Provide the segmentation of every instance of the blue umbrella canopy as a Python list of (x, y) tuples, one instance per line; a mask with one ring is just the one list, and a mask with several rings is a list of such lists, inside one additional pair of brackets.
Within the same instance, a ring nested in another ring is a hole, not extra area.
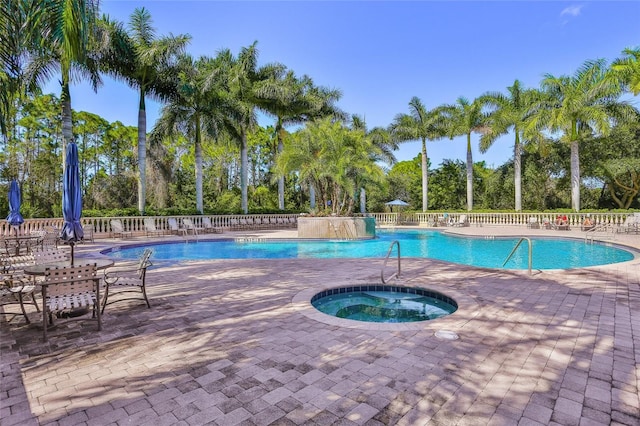
[(393, 206), (409, 206), (409, 203), (407, 203), (399, 199), (395, 199), (395, 200), (385, 203), (386, 205)]
[(62, 206), (64, 223), (61, 231), (60, 238), (68, 243), (72, 244), (83, 239), (84, 233), (80, 221), (82, 210), (82, 197), (80, 183), (78, 155), (77, 146), (73, 143), (69, 143), (67, 147), (65, 168), (63, 176), (63, 191)]
[(21, 195), (18, 183), (14, 178), (10, 184), (8, 196), (9, 204), (9, 214), (6, 219), (10, 225), (16, 227), (24, 223), (24, 219), (20, 213), (21, 201)]

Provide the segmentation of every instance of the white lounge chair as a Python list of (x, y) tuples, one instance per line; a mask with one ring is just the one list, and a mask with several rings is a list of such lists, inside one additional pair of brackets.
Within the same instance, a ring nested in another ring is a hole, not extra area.
[(462, 216), (461, 214), (458, 220), (453, 222), (452, 225), (452, 226), (456, 226), (465, 227), (470, 225), (466, 214), (463, 214)]
[(110, 219), (111, 230), (111, 234), (114, 238), (120, 236), (118, 237), (123, 238), (127, 236), (132, 237), (133, 233), (130, 231), (125, 231), (124, 226), (121, 220), (119, 219), (112, 219), (111, 221)]
[(198, 230), (202, 229), (200, 228), (199, 228), (195, 225), (191, 219), (187, 218), (183, 218), (182, 220), (183, 228), (186, 229), (187, 233), (190, 231), (197, 237), (198, 235)]
[(617, 227), (617, 232), (621, 233), (623, 232), (625, 233), (636, 232), (636, 233), (640, 231), (640, 215), (633, 214), (635, 215), (630, 215), (626, 216), (624, 222)]
[(208, 217), (204, 217), (203, 216), (202, 221), (203, 228), (205, 232), (216, 233), (223, 233), (223, 228), (221, 227), (217, 227), (213, 226), (213, 225), (210, 218)]
[(174, 218), (168, 218), (167, 220), (167, 224), (171, 233), (176, 233), (174, 234), (178, 235), (182, 234), (184, 236), (188, 235), (187, 234), (187, 229), (179, 226), (177, 220)]
[(162, 236), (165, 234), (164, 230), (156, 228), (155, 221), (153, 218), (145, 218), (144, 221), (145, 233), (147, 237), (152, 236)]

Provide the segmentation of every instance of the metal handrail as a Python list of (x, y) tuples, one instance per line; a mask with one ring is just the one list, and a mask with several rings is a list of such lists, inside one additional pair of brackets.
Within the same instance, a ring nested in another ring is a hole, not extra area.
[(384, 270), (392, 252), (393, 246), (397, 244), (397, 272), (391, 275), (388, 279), (396, 278), (400, 278), (401, 270), (401, 261), (400, 244), (398, 240), (391, 241), (391, 243), (387, 254), (381, 270), (381, 280), (383, 284), (388, 284), (384, 277)]
[(504, 262), (502, 266), (503, 268), (506, 264), (511, 258), (522, 242), (525, 240), (528, 242), (528, 271), (530, 276), (532, 273), (532, 243), (530, 238), (526, 237), (522, 237), (515, 246)]
[(615, 240), (615, 228), (608, 224), (600, 224), (586, 231), (585, 232), (585, 242), (589, 242), (590, 239), (592, 244), (594, 241), (594, 236), (596, 232), (601, 231), (607, 231), (611, 228), (611, 235)]

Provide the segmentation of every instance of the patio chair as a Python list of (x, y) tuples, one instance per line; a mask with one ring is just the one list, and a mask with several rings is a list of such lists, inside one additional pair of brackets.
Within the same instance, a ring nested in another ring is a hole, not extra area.
[(114, 238), (118, 237), (123, 238), (127, 236), (132, 237), (133, 233), (130, 231), (125, 231), (124, 226), (121, 220), (119, 219), (112, 219), (110, 220), (111, 230), (111, 234)]
[(58, 248), (58, 243), (60, 239), (60, 231), (56, 228), (52, 226), (47, 226), (49, 227), (45, 227), (45, 232), (42, 244), (43, 248), (48, 247)]
[[(27, 302), (32, 303), (39, 313), (40, 309), (36, 301), (35, 294), (35, 286), (23, 272), (17, 268), (6, 259), (2, 259), (0, 266), (1, 277), (0, 286), (0, 305), (3, 309), (0, 313), (6, 316), (13, 315), (11, 319), (17, 315), (23, 315), (27, 324), (31, 324), (24, 305)], [(15, 312), (8, 310), (7, 306), (13, 306), (15, 305), (20, 307), (20, 312)]]
[(202, 221), (203, 228), (205, 232), (216, 233), (223, 233), (223, 228), (221, 227), (217, 227), (213, 226), (213, 225), (210, 218), (208, 217), (204, 217), (203, 216)]
[(145, 218), (144, 221), (145, 234), (147, 237), (152, 236), (162, 236), (165, 234), (164, 230), (156, 228), (155, 220), (152, 218)]
[(61, 262), (65, 262), (69, 260), (69, 256), (67, 251), (62, 249), (56, 248), (52, 248), (48, 247), (37, 250), (34, 250), (33, 253), (34, 260), (36, 264), (50, 263)]
[(45, 343), (48, 339), (48, 326), (53, 323), (54, 315), (58, 318), (70, 318), (87, 320), (84, 318), (75, 318), (78, 314), (82, 315), (86, 314), (80, 309), (92, 309), (92, 320), (96, 320), (98, 324), (98, 331), (102, 329), (101, 313), (100, 308), (100, 278), (96, 276), (96, 264), (46, 269), (44, 282), (40, 283), (42, 291), (43, 336)]
[(174, 233), (177, 235), (181, 234), (184, 236), (188, 235), (187, 234), (187, 229), (179, 226), (177, 220), (174, 218), (168, 218), (167, 220), (167, 224), (169, 228), (169, 230), (173, 235)]
[[(151, 308), (146, 292), (146, 269), (153, 264), (149, 260), (153, 252), (151, 249), (145, 249), (141, 256), (137, 264), (116, 266), (112, 267), (106, 269), (104, 274), (105, 288), (105, 293), (102, 305), (102, 312), (104, 312), (106, 305), (127, 300), (144, 300), (148, 308)], [(109, 297), (118, 296), (115, 300), (108, 301)], [(119, 297), (120, 294), (125, 294), (129, 297)], [(128, 296), (129, 292), (137, 294), (133, 296)]]

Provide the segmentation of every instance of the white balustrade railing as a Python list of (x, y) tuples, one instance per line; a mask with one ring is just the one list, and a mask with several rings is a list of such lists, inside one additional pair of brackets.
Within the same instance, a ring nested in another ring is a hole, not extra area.
[(535, 218), (539, 224), (547, 223), (553, 223), (558, 215), (566, 216), (570, 227), (580, 227), (588, 215), (594, 225), (603, 225), (618, 226), (623, 224), (626, 217), (634, 213), (514, 213), (449, 213), (443, 212), (409, 213), (400, 212), (398, 213), (367, 213), (366, 215), (376, 218), (376, 225), (432, 225), (441, 223), (446, 217), (446, 221), (458, 222), (461, 216), (465, 215), (471, 226), (527, 226), (531, 218)]
[[(209, 217), (213, 226), (227, 229), (288, 228), (296, 225), (297, 214), (255, 214), (253, 215), (211, 215), (171, 216), (178, 219), (190, 218), (197, 227), (202, 227), (202, 218)], [(559, 213), (475, 213), (446, 213), (447, 220), (458, 221), (461, 215), (466, 215), (468, 221), (471, 226), (527, 226), (531, 218), (536, 218), (538, 223), (542, 224), (546, 221), (553, 222)], [(445, 216), (445, 212), (406, 213), (367, 213), (366, 216), (375, 217), (377, 225), (388, 226), (403, 225), (428, 226), (441, 223)], [(154, 218), (157, 229), (168, 229), (167, 221), (170, 216), (129, 216), (117, 218), (122, 221), (126, 231), (130, 231), (135, 235), (145, 235), (144, 218)], [(63, 224), (63, 218), (26, 219), (18, 229), (18, 235), (27, 235), (31, 232), (52, 227), (61, 229)], [(619, 226), (623, 224), (626, 217), (634, 213), (588, 213), (591, 220), (596, 226), (601, 225)], [(111, 231), (110, 224), (111, 217), (84, 217), (80, 220), (84, 226), (93, 225), (95, 237), (108, 237)], [(587, 215), (586, 213), (561, 213), (567, 216), (570, 227), (580, 227)], [(6, 220), (0, 220), (0, 235), (7, 235), (15, 231)]]
[[(176, 218), (180, 223), (183, 218), (191, 219), (196, 227), (204, 228), (202, 221), (204, 217), (210, 218), (213, 227), (229, 229), (273, 228), (289, 228), (296, 225), (298, 214), (257, 214), (255, 215), (220, 215), (166, 216), (131, 216), (117, 217), (122, 222), (125, 231), (131, 232), (135, 235), (145, 235), (144, 219), (154, 218), (157, 229), (169, 230), (167, 222), (169, 218)], [(25, 219), (24, 223), (17, 228), (18, 235), (28, 235), (33, 231), (51, 228), (61, 229), (64, 222), (62, 218), (35, 218), (33, 219)], [(94, 237), (108, 237), (111, 233), (110, 220), (116, 217), (82, 217), (81, 222), (83, 226), (94, 226)], [(0, 220), (0, 236), (15, 234), (14, 228), (5, 220)]]

